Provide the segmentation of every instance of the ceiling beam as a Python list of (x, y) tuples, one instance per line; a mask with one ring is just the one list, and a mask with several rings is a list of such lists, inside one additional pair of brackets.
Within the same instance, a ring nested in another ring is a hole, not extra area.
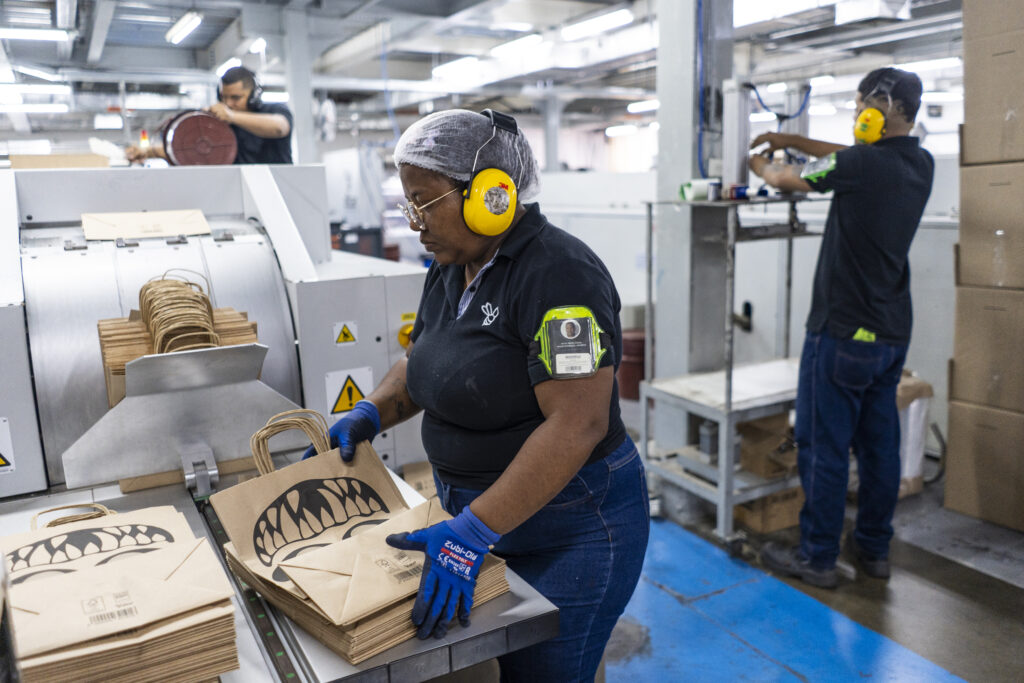
[(87, 63), (94, 64), (100, 60), (117, 4), (116, 0), (98, 0), (93, 8), (93, 14), (87, 58)]
[[(77, 28), (77, 18), (78, 4), (77, 0), (56, 0), (56, 28), (72, 31)], [(73, 45), (73, 41), (69, 40), (57, 44), (58, 55), (60, 59), (65, 60), (71, 57)]]
[(72, 30), (76, 28), (77, 12), (77, 0), (57, 0), (56, 5), (56, 27), (60, 29)]

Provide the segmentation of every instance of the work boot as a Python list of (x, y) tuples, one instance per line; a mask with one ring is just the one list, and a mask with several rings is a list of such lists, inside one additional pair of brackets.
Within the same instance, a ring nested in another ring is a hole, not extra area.
[(811, 585), (823, 588), (835, 588), (838, 584), (838, 577), (835, 568), (821, 569), (812, 567), (796, 546), (785, 547), (774, 543), (768, 543), (762, 548), (760, 556), (764, 566), (778, 574), (798, 578)]
[(858, 569), (871, 578), (882, 579), (889, 579), (891, 574), (890, 564), (887, 558), (880, 559), (869, 557), (857, 543), (852, 532), (846, 536), (845, 550), (854, 562)]

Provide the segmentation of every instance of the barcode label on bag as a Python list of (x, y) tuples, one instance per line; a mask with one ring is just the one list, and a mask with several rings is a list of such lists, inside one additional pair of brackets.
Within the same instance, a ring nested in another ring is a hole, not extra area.
[(133, 606), (129, 607), (117, 609), (113, 611), (89, 615), (89, 620), (90, 624), (102, 624), (111, 622), (120, 619), (130, 618), (137, 615), (137, 609)]
[(400, 584), (410, 580), (418, 579), (422, 573), (422, 563), (415, 558), (402, 551), (388, 555), (376, 558), (376, 564), (384, 570), (389, 578), (396, 583)]

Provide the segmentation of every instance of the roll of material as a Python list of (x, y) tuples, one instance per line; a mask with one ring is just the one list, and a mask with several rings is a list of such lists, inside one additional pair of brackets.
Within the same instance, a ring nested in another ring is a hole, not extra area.
[(720, 189), (721, 181), (717, 178), (707, 178), (705, 179), (694, 179), (686, 183), (681, 186), (681, 195), (684, 200), (690, 201), (709, 200), (709, 189), (713, 184), (717, 184)]

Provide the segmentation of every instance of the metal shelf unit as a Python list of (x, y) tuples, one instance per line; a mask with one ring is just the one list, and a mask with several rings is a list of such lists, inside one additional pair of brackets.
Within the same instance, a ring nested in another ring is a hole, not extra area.
[[(800, 481), (796, 475), (768, 480), (737, 469), (736, 457), (737, 427), (740, 423), (787, 411), (795, 405), (799, 365), (798, 359), (788, 359), (790, 340), (793, 238), (813, 235), (797, 217), (796, 204), (806, 198), (802, 194), (779, 198), (759, 198), (737, 201), (653, 202), (647, 204), (647, 293), (645, 311), (645, 378), (640, 387), (642, 415), (640, 451), (647, 468), (660, 478), (716, 505), (716, 536), (727, 542), (735, 541), (733, 507), (796, 486)], [(653, 293), (654, 285), (653, 256), (654, 208), (659, 205), (711, 209), (700, 213), (720, 227), (725, 269), (724, 370), (653, 379), (654, 326)], [(734, 368), (735, 252), (737, 243), (764, 239), (786, 239), (783, 358)], [(718, 464), (705, 463), (706, 455), (692, 445), (670, 450), (660, 449), (649, 431), (651, 405), (655, 400), (678, 411), (718, 423)], [(742, 206), (789, 203), (788, 220), (780, 223), (746, 228), (741, 227), (738, 212)]]

